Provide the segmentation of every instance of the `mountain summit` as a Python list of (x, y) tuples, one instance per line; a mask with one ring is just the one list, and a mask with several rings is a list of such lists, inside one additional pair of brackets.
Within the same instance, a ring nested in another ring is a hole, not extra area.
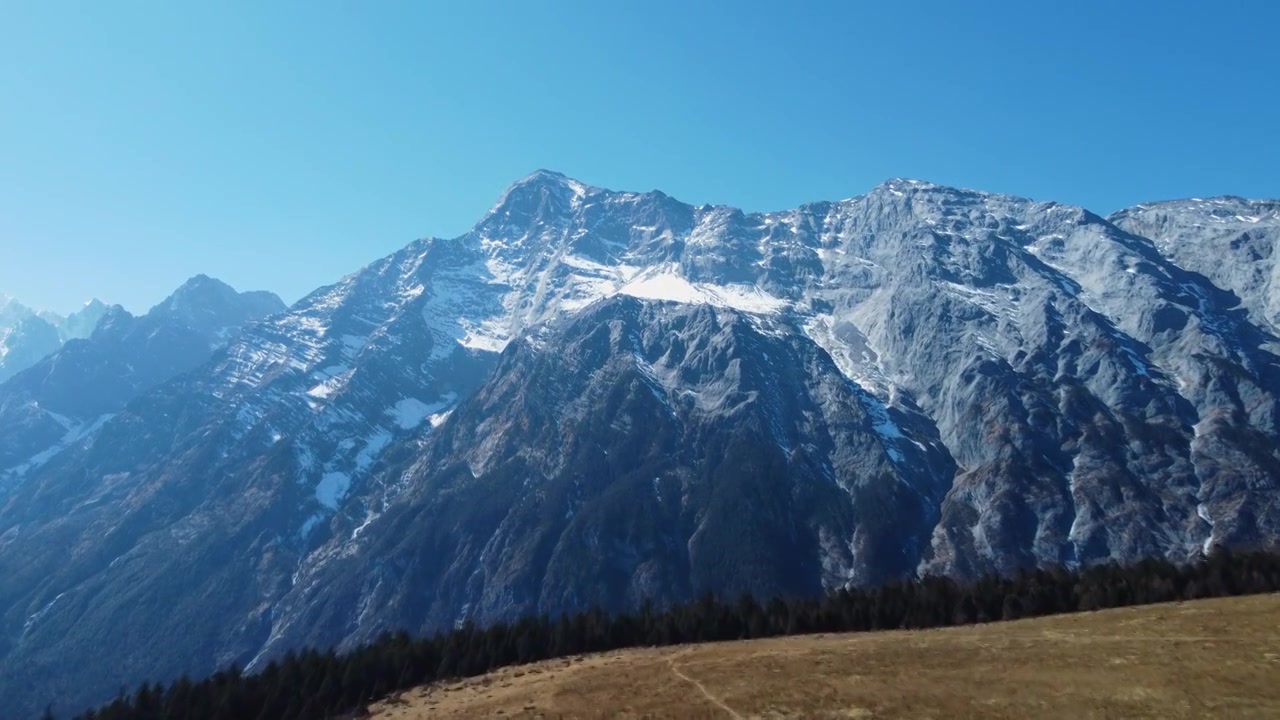
[(36, 311), (0, 293), (0, 384), (57, 350), (64, 343), (70, 340), (86, 338), (92, 333), (107, 310), (107, 306), (95, 299), (86, 304), (82, 309), (65, 318), (55, 313), (44, 311)]
[(220, 342), (224, 341), (235, 331), (249, 321), (281, 312), (287, 308), (281, 299), (273, 293), (263, 291), (239, 292), (222, 281), (200, 274), (188, 280), (163, 301), (151, 309), (148, 314), (170, 317)]

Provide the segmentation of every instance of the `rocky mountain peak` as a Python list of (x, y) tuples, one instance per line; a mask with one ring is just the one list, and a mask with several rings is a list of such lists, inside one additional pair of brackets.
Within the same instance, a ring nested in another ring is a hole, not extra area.
[(110, 306), (98, 299), (94, 298), (85, 303), (83, 307), (64, 318), (57, 324), (60, 335), (64, 343), (69, 340), (86, 338), (90, 336), (110, 309)]
[(1139, 204), (1113, 213), (1108, 219), (1117, 224), (1133, 226), (1160, 233), (1170, 233), (1201, 227), (1214, 231), (1247, 230), (1251, 229), (1264, 230), (1280, 223), (1280, 199), (1248, 199), (1230, 195), (1207, 198), (1195, 198)]
[(46, 320), (33, 313), (13, 320), (7, 327), (0, 326), (0, 384), (56, 350), (61, 344), (57, 328)]
[(5, 295), (0, 295), (0, 327), (6, 327), (11, 326), (19, 320), (34, 314), (32, 310), (17, 300)]
[(504, 190), (489, 212), (488, 217), (507, 219), (517, 222), (522, 219), (536, 217), (541, 209), (550, 212), (561, 212), (569, 208), (575, 198), (580, 198), (590, 193), (600, 192), (600, 189), (591, 187), (572, 179), (561, 173), (540, 169), (520, 179)]
[(201, 273), (188, 280), (168, 297), (149, 311), (148, 315), (171, 317), (206, 335), (212, 341), (218, 343), (224, 342), (245, 323), (283, 311), (287, 308), (281, 299), (273, 293), (262, 291), (239, 292), (226, 283)]
[(137, 318), (121, 305), (112, 305), (106, 308), (95, 329), (95, 333), (103, 332), (108, 334), (112, 332), (123, 324), (131, 322)]
[(538, 169), (516, 181), (503, 193), (507, 195), (514, 191), (534, 189), (549, 192), (569, 192), (574, 193), (601, 190), (556, 171), (547, 169)]
[(177, 288), (159, 305), (152, 310), (163, 308), (167, 309), (182, 305), (205, 302), (216, 302), (235, 297), (238, 293), (228, 284), (204, 274), (199, 274), (190, 278)]
[(905, 192), (909, 191), (916, 192), (929, 191), (954, 193), (963, 191), (959, 189), (918, 179), (900, 177), (888, 179), (873, 188), (872, 192), (879, 190), (898, 192)]
[(65, 317), (51, 311), (35, 310), (7, 296), (0, 296), (0, 382), (8, 379), (52, 353), (69, 340), (89, 337), (106, 311), (106, 306), (96, 299), (87, 303), (83, 309)]

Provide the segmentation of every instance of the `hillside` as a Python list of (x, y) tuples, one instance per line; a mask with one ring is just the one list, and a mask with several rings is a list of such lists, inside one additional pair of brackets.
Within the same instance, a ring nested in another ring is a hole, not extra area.
[(1280, 715), (1280, 594), (1148, 606), (939, 630), (808, 636), (615, 652), (509, 668), (467, 681), (437, 684), (410, 691), (371, 709), (373, 719), (480, 717), (640, 717), (1043, 718), (1121, 717), (1126, 718), (1260, 718)]

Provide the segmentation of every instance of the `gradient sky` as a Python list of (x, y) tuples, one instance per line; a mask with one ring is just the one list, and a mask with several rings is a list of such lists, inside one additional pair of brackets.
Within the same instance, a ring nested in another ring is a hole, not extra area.
[(291, 302), (420, 236), (459, 234), (471, 226), (510, 182), (541, 166), (593, 184), (629, 190), (661, 189), (681, 199), (767, 210), (857, 195), (887, 178), (900, 176), (1081, 204), (1101, 213), (1144, 200), (1209, 195), (1280, 196), (1280, 3), (1163, 1), (783, 2), (641, 0), (393, 2), (74, 2), (20, 0), (0, 4), (0, 290), (37, 306), (66, 312), (93, 295), (142, 312), (191, 275), (205, 271), (243, 289), (272, 289)]

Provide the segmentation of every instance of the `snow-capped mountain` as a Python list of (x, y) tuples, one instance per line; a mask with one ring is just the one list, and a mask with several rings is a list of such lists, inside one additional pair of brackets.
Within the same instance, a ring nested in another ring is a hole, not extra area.
[(80, 310), (66, 317), (47, 311), (35, 311), (17, 301), (0, 294), (0, 384), (52, 353), (68, 340), (88, 338), (107, 311), (109, 306), (96, 299), (90, 301)]
[(0, 327), (0, 383), (4, 382), (17, 373), (31, 366), (60, 347), (61, 343), (57, 328), (46, 320), (33, 313), (15, 320), (6, 327)]
[(15, 299), (0, 292), (0, 327), (10, 327), (18, 321), (36, 313)]
[(0, 384), (55, 351), (68, 340), (88, 337), (106, 312), (107, 306), (96, 299), (86, 303), (85, 307), (65, 318), (55, 313), (33, 310), (13, 299), (0, 294)]
[[(1272, 335), (1238, 287), (1178, 255), (1159, 231), (1067, 206), (895, 179), (852, 199), (763, 214), (681, 203), (659, 192), (615, 193), (542, 170), (514, 184), (470, 232), (456, 239), (423, 239), (243, 331), (201, 367), (140, 395), (56, 458), (31, 471), (0, 511), (0, 670), (29, 688), (3, 700), (37, 707), (52, 697), (100, 700), (126, 681), (203, 673), (228, 662), (257, 663), (300, 643), (352, 643), (395, 625), (423, 630), (517, 614), (684, 599), (702, 591), (796, 593), (926, 571), (971, 575), (1044, 563), (1193, 556), (1218, 543), (1250, 543), (1280, 538), (1277, 364)], [(1194, 234), (1195, 220), (1169, 221), (1179, 246), (1203, 242), (1219, 253), (1271, 251), (1275, 214), (1252, 213), (1251, 243)], [(173, 305), (194, 317), (205, 301)]]
[(97, 299), (91, 299), (81, 309), (65, 317), (50, 313), (40, 314), (57, 327), (59, 336), (63, 343), (76, 339), (84, 339), (91, 336), (101, 320), (109, 312), (110, 306)]

